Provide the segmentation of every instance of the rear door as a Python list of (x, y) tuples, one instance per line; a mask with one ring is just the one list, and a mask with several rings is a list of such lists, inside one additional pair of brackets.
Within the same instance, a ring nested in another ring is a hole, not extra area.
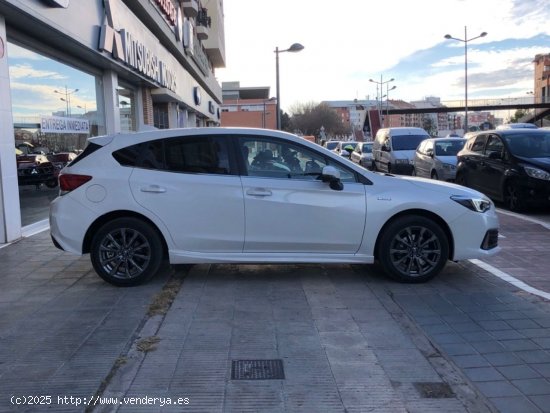
[(204, 253), (213, 252), (242, 252), (244, 240), (244, 205), (241, 181), (232, 164), (236, 161), (230, 154), (230, 146), (224, 136), (198, 136), (190, 137), (172, 138), (150, 142), (142, 153), (140, 161), (130, 177), (130, 185), (135, 200), (142, 206), (158, 217), (167, 227), (178, 250)]

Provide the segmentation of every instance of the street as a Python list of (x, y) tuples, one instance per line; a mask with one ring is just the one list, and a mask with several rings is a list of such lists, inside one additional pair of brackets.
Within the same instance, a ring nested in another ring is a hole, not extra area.
[[(547, 228), (502, 211), (501, 245), (504, 251), (485, 263), (489, 271), (473, 262), (449, 263), (440, 276), (424, 285), (399, 284), (384, 277), (378, 265), (201, 265), (166, 268), (162, 275), (143, 286), (119, 289), (103, 282), (93, 271), (87, 257), (76, 257), (53, 248), (47, 230), (0, 249), (2, 288), (0, 295), (0, 411), (43, 411), (49, 406), (29, 405), (25, 395), (51, 396), (42, 400), (57, 411), (136, 411), (136, 403), (147, 403), (138, 407), (146, 411), (370, 411), (547, 412), (550, 387), (550, 307), (547, 299), (517, 287), (521, 282), (541, 292), (550, 292), (547, 278), (549, 239)], [(514, 285), (493, 274), (513, 276)], [(188, 404), (166, 405), (166, 400), (184, 402)]]

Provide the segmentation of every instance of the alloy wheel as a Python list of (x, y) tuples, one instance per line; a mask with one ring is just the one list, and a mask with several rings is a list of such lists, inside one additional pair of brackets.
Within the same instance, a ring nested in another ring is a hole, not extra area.
[(104, 272), (110, 276), (119, 279), (132, 279), (140, 276), (147, 267), (151, 259), (152, 250), (149, 242), (145, 236), (140, 232), (131, 228), (116, 228), (108, 233), (103, 238), (99, 246), (99, 263)]

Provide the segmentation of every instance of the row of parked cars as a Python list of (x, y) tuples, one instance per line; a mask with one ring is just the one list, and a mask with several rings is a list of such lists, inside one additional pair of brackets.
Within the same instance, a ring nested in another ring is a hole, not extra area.
[(408, 175), (452, 182), (478, 190), (498, 202), (503, 202), (511, 211), (521, 211), (531, 204), (543, 204), (550, 205), (550, 130), (541, 128), (512, 126), (500, 127), (495, 130), (471, 132), (462, 137), (431, 138), (422, 128), (387, 128), (379, 130), (373, 142), (338, 142), (334, 151), (369, 169), (386, 173)]
[(58, 186), (58, 177), (60, 170), (64, 167), (71, 161), (76, 158), (77, 154), (73, 152), (51, 152), (45, 148), (37, 148), (27, 143), (16, 146), (16, 157), (18, 180), (18, 185), (34, 185), (38, 188), (43, 184), (50, 188), (54, 188)]

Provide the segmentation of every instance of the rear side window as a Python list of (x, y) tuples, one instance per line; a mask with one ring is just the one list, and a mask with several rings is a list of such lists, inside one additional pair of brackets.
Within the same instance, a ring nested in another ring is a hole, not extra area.
[(220, 137), (213, 136), (211, 137), (183, 138), (173, 138), (165, 141), (165, 150), (166, 166), (167, 170), (175, 172), (192, 173), (223, 174), (230, 174), (229, 158), (227, 140)]
[(89, 155), (102, 147), (101, 145), (96, 144), (92, 143), (88, 143), (88, 144), (82, 153), (81, 153), (67, 165), (71, 166), (75, 164)]

